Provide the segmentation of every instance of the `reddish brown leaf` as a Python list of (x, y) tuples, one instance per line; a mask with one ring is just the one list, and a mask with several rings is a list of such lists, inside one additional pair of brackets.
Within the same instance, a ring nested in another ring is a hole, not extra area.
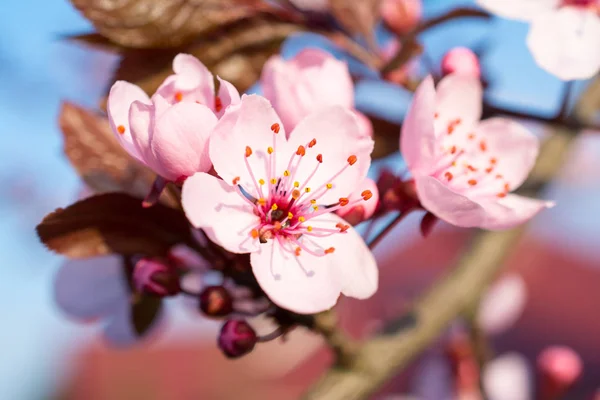
[(81, 11), (85, 17), (91, 21), (99, 32), (116, 43), (128, 47), (138, 48), (161, 47), (174, 47), (190, 42), (199, 35), (231, 22), (246, 18), (258, 12), (258, 0), (122, 0), (118, 1), (96, 0), (71, 0), (75, 7)]
[(136, 293), (136, 294), (132, 296), (131, 311), (131, 322), (138, 336), (142, 336), (146, 334), (156, 320), (160, 313), (162, 304), (161, 298), (143, 294)]
[(95, 196), (82, 200), (64, 209), (59, 209), (47, 215), (36, 228), (40, 240), (51, 250), (72, 258), (82, 258), (110, 254), (160, 256), (165, 256), (171, 246), (180, 243), (191, 244), (193, 241), (187, 219), (182, 212), (159, 204), (149, 208), (142, 208), (141, 200), (122, 193), (109, 193)]

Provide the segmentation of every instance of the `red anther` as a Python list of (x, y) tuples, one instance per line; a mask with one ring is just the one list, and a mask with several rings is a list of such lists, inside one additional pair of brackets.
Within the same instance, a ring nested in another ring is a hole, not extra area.
[(342, 233), (347, 231), (350, 227), (350, 225), (345, 224), (341, 223), (337, 223), (336, 226), (340, 231)]
[(457, 119), (450, 122), (447, 129), (448, 135), (451, 135), (454, 131), (457, 125), (458, 125), (461, 123), (461, 119)]
[(497, 164), (497, 159), (493, 157), (490, 159), (490, 163), (493, 165)]
[(298, 246), (295, 250), (295, 254), (296, 256), (300, 256), (301, 252), (301, 248), (299, 247)]
[(445, 171), (444, 177), (449, 181), (451, 181), (453, 178), (453, 174), (451, 172), (447, 171), (446, 173)]
[(487, 146), (486, 142), (482, 140), (479, 144), (480, 149), (483, 153), (484, 152), (487, 150)]
[(124, 134), (126, 130), (124, 126), (123, 125), (119, 125), (117, 128), (118, 133), (120, 134)]
[(305, 147), (301, 145), (297, 148), (296, 154), (300, 156), (304, 156), (305, 154)]
[(319, 163), (322, 163), (323, 161), (323, 159), (322, 154), (318, 154), (316, 158)]
[(259, 231), (256, 229), (252, 229), (250, 233), (252, 238), (255, 239), (259, 237)]
[(502, 198), (506, 197), (507, 194), (505, 193), (499, 193), (498, 192), (497, 197)]
[(372, 199), (372, 192), (370, 190), (366, 190), (361, 193), (361, 194), (362, 197), (365, 201), (370, 199), (371, 197)]
[(339, 203), (341, 206), (345, 206), (349, 203), (349, 199), (347, 198), (340, 198), (339, 201)]
[(503, 175), (502, 174), (498, 174), (494, 177), (497, 179), (503, 179)]
[(490, 173), (492, 172), (494, 168), (492, 167), (487, 168), (485, 169), (486, 173)]
[(474, 140), (476, 135), (474, 133), (470, 133), (468, 136), (469, 141), (470, 140)]
[(219, 112), (222, 110), (223, 106), (222, 102), (220, 98), (221, 97), (216, 96), (215, 99), (215, 109), (218, 113)]
[(296, 189), (292, 191), (292, 198), (294, 199), (298, 199), (300, 196), (301, 195), (299, 190)]
[(356, 163), (357, 159), (358, 158), (354, 155), (350, 155), (352, 156), (348, 157), (347, 162), (348, 160), (349, 165), (352, 165)]
[(477, 184), (477, 180), (473, 179), (472, 179), (468, 181), (468, 184), (472, 186), (475, 186)]
[(450, 150), (451, 155), (452, 154), (455, 154), (457, 150), (457, 147), (454, 145), (453, 145)]
[(510, 185), (507, 183), (505, 183), (504, 186), (504, 190), (507, 192), (511, 191), (510, 190)]
[(439, 118), (439, 114), (437, 111), (434, 115), (434, 118), (437, 118), (435, 119)]
[(253, 153), (252, 149), (248, 146), (246, 146), (245, 152), (245, 156), (248, 157)]
[(467, 165), (467, 169), (473, 172), (476, 172), (477, 170), (477, 168), (476, 168), (471, 165)]
[(335, 248), (333, 247), (331, 247), (329, 248), (324, 251), (326, 255), (327, 254), (332, 254), (335, 250)]
[(277, 123), (275, 123), (271, 125), (271, 130), (276, 134), (278, 134), (280, 131), (280, 125)]
[(316, 139), (313, 138), (310, 142), (309, 141), (308, 147), (311, 148), (316, 145), (317, 142)]
[(236, 177), (234, 178), (232, 183), (234, 184), (232, 185), (237, 185), (239, 183), (240, 179), (239, 175), (238, 177)]
[(183, 97), (183, 94), (180, 92), (176, 92), (174, 96), (176, 101), (178, 102), (182, 101)]

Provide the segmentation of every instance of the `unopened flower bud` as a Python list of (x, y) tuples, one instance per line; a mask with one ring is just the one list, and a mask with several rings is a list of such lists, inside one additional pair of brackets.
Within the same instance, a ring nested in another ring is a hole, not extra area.
[(381, 5), (381, 15), (386, 24), (397, 34), (405, 34), (413, 30), (420, 20), (422, 12), (422, 5), (421, 0), (384, 0)]
[(136, 288), (139, 292), (150, 294), (162, 297), (177, 295), (180, 291), (180, 286), (179, 277), (176, 270), (169, 265), (159, 260), (150, 258), (143, 258), (135, 264), (133, 275), (133, 281)]
[(201, 292), (200, 297), (199, 307), (207, 316), (216, 317), (222, 317), (230, 314), (233, 310), (233, 299), (229, 291), (222, 286), (208, 286)]
[[(366, 178), (361, 185), (358, 186), (358, 190), (351, 194), (348, 199), (350, 204), (355, 203), (351, 205), (340, 208), (336, 213), (350, 224), (355, 225), (370, 218), (376, 211), (379, 201), (379, 194), (377, 184), (372, 179)], [(363, 195), (368, 192), (368, 196)]]
[(573, 385), (581, 376), (583, 369), (582, 361), (579, 355), (571, 348), (564, 346), (551, 346), (542, 351), (537, 360), (537, 364), (539, 375), (540, 398), (551, 400), (561, 398)]
[(227, 320), (221, 329), (218, 341), (218, 346), (228, 358), (238, 358), (252, 351), (257, 341), (257, 336), (255, 332), (247, 322), (242, 320)]
[(456, 47), (447, 52), (443, 58), (441, 67), (443, 75), (454, 74), (458, 74), (469, 77), (478, 78), (480, 77), (481, 73), (479, 60), (476, 54), (470, 49), (463, 47)]

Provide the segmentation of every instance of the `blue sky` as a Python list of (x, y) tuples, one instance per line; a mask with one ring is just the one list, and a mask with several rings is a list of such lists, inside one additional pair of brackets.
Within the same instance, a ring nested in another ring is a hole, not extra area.
[[(5, 398), (16, 399), (38, 398), (54, 381), (53, 367), (60, 364), (60, 356), (70, 340), (84, 335), (87, 331), (65, 319), (52, 304), (52, 277), (62, 259), (47, 252), (36, 240), (33, 227), (47, 212), (72, 202), (81, 186), (61, 152), (61, 142), (56, 120), (60, 100), (66, 98), (92, 107), (102, 91), (114, 58), (60, 42), (60, 35), (89, 31), (91, 26), (64, 0), (32, 0), (25, 2), (7, 2), (0, 16), (0, 113), (2, 144), (0, 148), (0, 181), (4, 184), (0, 193), (0, 253), (4, 257), (0, 282), (0, 315), (3, 327), (0, 331), (0, 391)], [(498, 19), (488, 22), (458, 21), (427, 33), (424, 37), (428, 55), (438, 62), (445, 50), (457, 45), (476, 46), (481, 43), (490, 43), (492, 48), (483, 61), (484, 67), (494, 78), (494, 88), (489, 94), (491, 100), (510, 108), (522, 108), (549, 115), (558, 107), (561, 84), (558, 80), (536, 67), (524, 44), (527, 26), (521, 23)], [(598, 212), (597, 196), (599, 187), (597, 183), (575, 202), (580, 211), (574, 215), (571, 208), (554, 211), (551, 218), (540, 222), (544, 229), (559, 226), (569, 232), (585, 231), (598, 237), (599, 227), (585, 216), (590, 212)], [(427, 15), (435, 15), (452, 5), (473, 3), (468, 1), (440, 1), (428, 1)]]

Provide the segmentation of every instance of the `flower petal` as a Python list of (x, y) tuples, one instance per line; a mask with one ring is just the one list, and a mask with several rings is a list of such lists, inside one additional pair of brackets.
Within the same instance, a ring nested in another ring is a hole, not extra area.
[(419, 199), (424, 208), (443, 220), (451, 224), (462, 227), (478, 227), (484, 222), (485, 214), (482, 206), (468, 198), (460, 194), (455, 192), (434, 177), (428, 176), (415, 176), (415, 182)]
[(132, 140), (131, 131), (129, 121), (129, 110), (131, 105), (135, 100), (145, 104), (151, 104), (150, 100), (144, 91), (137, 86), (125, 81), (117, 81), (111, 88), (108, 98), (107, 105), (107, 111), (110, 125), (112, 130), (125, 150), (131, 155), (143, 162), (143, 160)]
[(173, 181), (179, 178), (190, 176), (197, 172), (207, 172), (211, 167), (211, 162), (208, 153), (208, 141), (213, 129), (217, 122), (217, 118), (209, 108), (203, 105), (189, 102), (182, 102), (174, 105), (166, 111), (162, 115), (157, 121), (151, 144), (153, 154), (164, 173), (164, 177)]
[(502, 278), (493, 285), (486, 293), (479, 307), (477, 318), (479, 326), (489, 335), (495, 335), (504, 332), (516, 323), (523, 312), (527, 301), (527, 289), (523, 278), (517, 274), (512, 274)]
[(91, 319), (109, 315), (122, 304), (128, 304), (128, 288), (122, 268), (122, 262), (120, 256), (106, 256), (79, 260), (69, 260), (62, 265), (55, 278), (54, 285), (54, 294), (55, 300), (59, 307), (71, 317), (82, 319)]
[(240, 101), (240, 95), (234, 85), (227, 81), (217, 76), (217, 78), (220, 83), (218, 95), (220, 102), (221, 110), (214, 110), (219, 118), (223, 115), (228, 106), (234, 104), (238, 104)]
[(524, 356), (518, 353), (506, 353), (490, 361), (485, 367), (482, 374), (482, 382), (486, 393), (490, 399), (499, 400), (527, 400), (531, 399), (532, 387), (531, 387), (533, 380), (531, 378), (527, 360)]
[[(271, 178), (268, 172), (269, 158), (266, 150), (272, 146), (276, 148), (277, 162), (281, 165), (288, 162), (289, 158), (287, 154), (278, 154), (285, 146), (285, 131), (279, 118), (268, 100), (256, 95), (243, 95), (239, 105), (230, 106), (214, 128), (209, 147), (209, 153), (216, 172), (230, 185), (234, 179), (239, 178), (239, 184), (256, 198), (260, 197), (255, 188), (255, 181), (252, 177), (246, 165), (246, 160), (251, 167), (255, 180)], [(270, 130), (273, 124), (280, 124), (280, 133), (275, 134)], [(246, 158), (246, 147), (251, 147), (252, 155)], [(278, 176), (282, 173), (285, 166), (275, 168)]]
[[(309, 113), (302, 102), (300, 96), (296, 95), (299, 90), (299, 87), (303, 86), (303, 82), (299, 82), (299, 74), (295, 67), (287, 62), (282, 57), (275, 55), (266, 62), (263, 68), (260, 81), (264, 95), (273, 105), (281, 119), (288, 133), (294, 128), (299, 121)], [(302, 88), (304, 92), (306, 88)]]
[(207, 68), (195, 57), (191, 55), (181, 53), (176, 56), (173, 61), (173, 69), (175, 74), (168, 77), (158, 89), (156, 92), (165, 98), (170, 102), (175, 103), (181, 100), (201, 103), (214, 110), (214, 94), (215, 90), (213, 76)]
[(245, 253), (256, 251), (258, 247), (258, 240), (251, 238), (250, 231), (259, 224), (260, 220), (253, 212), (253, 208), (236, 192), (235, 188), (227, 184), (223, 181), (205, 173), (197, 173), (185, 181), (182, 191), (182, 204), (187, 217), (195, 228), (202, 228), (213, 242), (234, 253)]
[(277, 240), (269, 240), (268, 242), (260, 245), (258, 251), (251, 254), (251, 263), (254, 274), (261, 287), (272, 301), (279, 306), (297, 313), (306, 314), (316, 313), (329, 309), (335, 305), (343, 286), (337, 276), (338, 271), (331, 262), (329, 256), (318, 257), (307, 253), (302, 254), (297, 258), (293, 253), (294, 247), (289, 247), (292, 253), (285, 251)]
[(541, 15), (533, 20), (527, 40), (528, 47), (537, 63), (540, 67), (564, 80), (586, 79), (595, 75), (600, 68), (600, 27), (600, 18), (595, 13), (574, 7), (565, 7), (554, 12)]
[(480, 123), (476, 129), (477, 137), (485, 139), (486, 149), (483, 153), (486, 158), (494, 157), (497, 162), (494, 169), (494, 173), (501, 174), (504, 181), (510, 185), (510, 189), (513, 190), (520, 186), (528, 176), (536, 161), (539, 151), (539, 139), (521, 124), (513, 120), (502, 118), (491, 118)]
[(354, 114), (359, 124), (361, 135), (367, 137), (372, 138), (373, 136), (373, 124), (372, 124), (370, 119), (364, 114), (356, 110), (354, 110)]
[[(306, 153), (298, 167), (295, 173), (295, 180), (316, 191), (328, 183), (333, 183), (333, 188), (327, 191), (319, 200), (319, 204), (327, 204), (337, 202), (340, 197), (346, 197), (353, 192), (359, 182), (363, 181), (370, 166), (373, 147), (373, 140), (369, 137), (364, 137), (353, 111), (340, 106), (333, 106), (311, 114), (301, 121), (290, 135), (288, 145), (293, 152), (301, 145), (306, 146), (311, 140), (316, 139), (316, 145), (311, 148), (306, 148)], [(350, 166), (349, 161), (350, 156), (355, 156), (356, 160)], [(316, 156), (322, 155), (322, 163), (317, 162)], [(335, 177), (341, 169), (345, 169), (339, 176)]]
[(532, 218), (538, 213), (546, 208), (550, 208), (554, 206), (553, 202), (546, 201), (529, 198), (509, 193), (506, 197), (487, 202), (481, 202), (485, 212), (485, 219), (479, 226), (485, 229), (492, 230), (500, 230), (512, 228), (527, 221)]
[(528, 21), (542, 13), (558, 8), (562, 0), (477, 0), (477, 3), (483, 8), (493, 13), (503, 17), (508, 18)]
[(436, 94), (432, 77), (428, 76), (419, 86), (416, 91), (402, 126), (400, 141), (400, 150), (405, 161), (412, 173), (415, 174), (421, 169), (424, 174), (433, 165), (436, 153), (435, 146), (435, 139), (434, 122)]
[(480, 120), (482, 112), (482, 106), (483, 90), (479, 78), (457, 74), (450, 74), (443, 78), (439, 83), (437, 87), (436, 98), (436, 111), (438, 115), (436, 119), (436, 133), (446, 133), (446, 129), (449, 123), (458, 119), (460, 120), (460, 124), (455, 129), (470, 129)]

